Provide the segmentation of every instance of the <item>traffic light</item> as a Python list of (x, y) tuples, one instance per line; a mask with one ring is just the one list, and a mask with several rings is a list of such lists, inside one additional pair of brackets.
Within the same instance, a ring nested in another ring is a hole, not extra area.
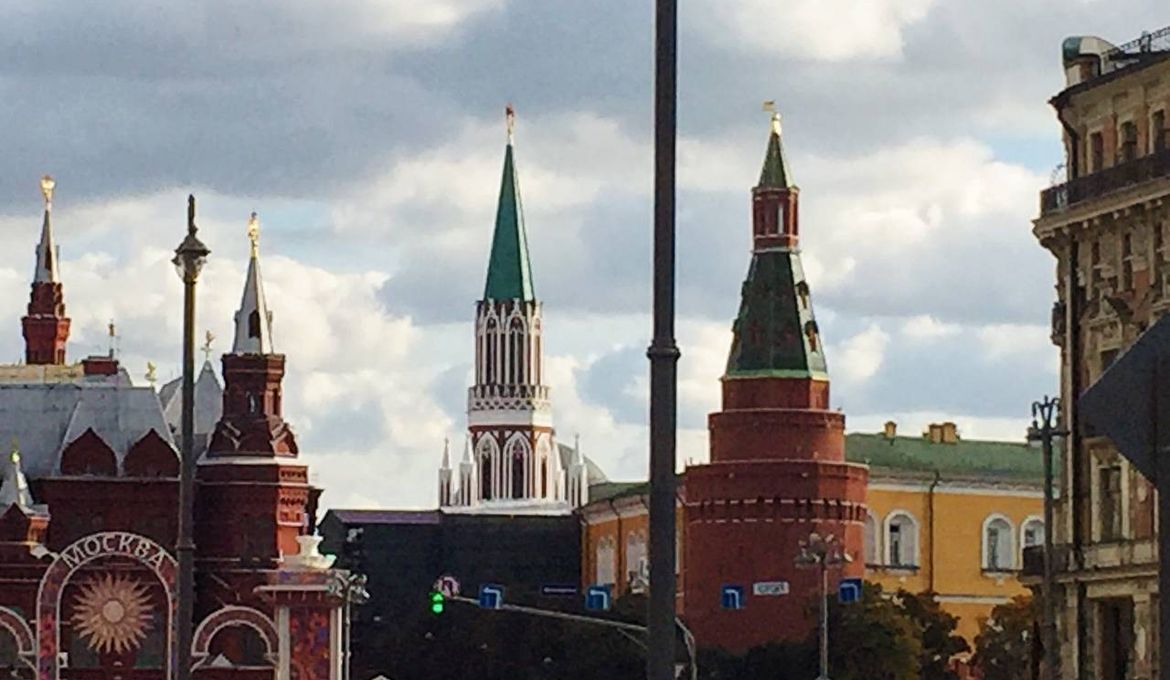
[(430, 609), (433, 614), (438, 615), (443, 613), (445, 605), (445, 596), (440, 591), (432, 591), (430, 594)]

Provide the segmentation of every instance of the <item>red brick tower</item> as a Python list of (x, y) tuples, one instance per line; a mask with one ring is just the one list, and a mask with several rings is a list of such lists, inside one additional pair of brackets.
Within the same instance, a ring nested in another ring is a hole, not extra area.
[(267, 308), (258, 259), (259, 226), (254, 214), (248, 228), (252, 247), (240, 308), (235, 317), (236, 332), (231, 353), (223, 355), (223, 411), (204, 457), (199, 461), (196, 530), (198, 571), (218, 573), (219, 578), (200, 579), (200, 605), (208, 607), (237, 603), (241, 597), (250, 597), (254, 587), (265, 583), (263, 570), (274, 568), (278, 556), (298, 553), (297, 537), (305, 531), (306, 516), (320, 491), (310, 488), (306, 465), (297, 461), (298, 448), (292, 431), (283, 419), (281, 399), (285, 357), (272, 351), (271, 315)]
[[(798, 570), (794, 562), (801, 542), (813, 532), (835, 535), (855, 561), (830, 577), (833, 588), (839, 575), (860, 577), (863, 573), (862, 550), (867, 468), (844, 462), (844, 415), (829, 409), (829, 383), (822, 342), (814, 317), (798, 248), (798, 189), (791, 181), (781, 142), (779, 118), (775, 115), (760, 182), (753, 190), (753, 250), (722, 388), (722, 411), (710, 415), (710, 464), (687, 468), (685, 479), (687, 536), (684, 615), (701, 645), (717, 645), (736, 652), (771, 641), (804, 639), (813, 630), (819, 582), (816, 570)], [(743, 587), (744, 609), (723, 609), (721, 595), (724, 585)], [(753, 583), (787, 582), (788, 594), (753, 595)]]
[(62, 285), (59, 279), (57, 264), (57, 253), (52, 236), (51, 219), (52, 195), (55, 184), (54, 180), (47, 175), (40, 181), (45, 204), (42, 233), (36, 252), (36, 266), (31, 287), (30, 301), (27, 308), (27, 315), (22, 318), (22, 329), (26, 344), (26, 363), (30, 365), (65, 365), (65, 349), (70, 327), (70, 320), (65, 314)]

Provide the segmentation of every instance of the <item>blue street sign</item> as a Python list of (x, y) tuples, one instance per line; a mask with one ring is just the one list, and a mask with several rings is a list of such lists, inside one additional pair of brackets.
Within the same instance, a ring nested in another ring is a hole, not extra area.
[(503, 590), (502, 586), (491, 584), (481, 586), (479, 594), (479, 605), (481, 608), (494, 609), (500, 609), (503, 602)]
[(541, 594), (544, 596), (572, 596), (578, 594), (578, 588), (573, 585), (543, 585), (541, 589)]
[(611, 599), (609, 586), (599, 586), (595, 585), (589, 587), (586, 594), (586, 608), (590, 610), (599, 611), (606, 611), (610, 609)]
[(862, 586), (862, 579), (858, 578), (844, 578), (839, 581), (838, 591), (839, 601), (842, 604), (847, 604), (859, 602), (861, 598)]
[(736, 610), (743, 609), (745, 605), (744, 596), (744, 588), (741, 586), (723, 585), (721, 592), (721, 602), (722, 608), (727, 609)]

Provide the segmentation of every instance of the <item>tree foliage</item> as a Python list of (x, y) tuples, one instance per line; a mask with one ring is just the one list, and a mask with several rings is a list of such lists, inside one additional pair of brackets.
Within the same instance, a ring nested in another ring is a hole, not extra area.
[(880, 586), (872, 583), (864, 583), (860, 602), (842, 605), (833, 601), (830, 607), (830, 676), (836, 680), (919, 680), (919, 663), (923, 648), (921, 629), (896, 600), (885, 595)]
[(894, 598), (905, 614), (915, 622), (921, 631), (922, 651), (919, 662), (922, 680), (959, 680), (959, 674), (951, 668), (950, 660), (957, 655), (969, 652), (970, 647), (965, 639), (955, 633), (959, 619), (943, 610), (938, 602), (936, 593), (928, 591), (916, 595), (904, 590), (899, 590)]
[(1032, 668), (1036, 642), (1036, 626), (1040, 619), (1038, 603), (1028, 595), (1018, 596), (1008, 603), (996, 606), (988, 618), (981, 622), (981, 630), (975, 641), (974, 664), (985, 680), (1029, 680), (1032, 676)]

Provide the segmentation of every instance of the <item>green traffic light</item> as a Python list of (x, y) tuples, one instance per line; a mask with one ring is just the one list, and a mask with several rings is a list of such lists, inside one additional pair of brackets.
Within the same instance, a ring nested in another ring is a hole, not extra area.
[(431, 605), (430, 603), (431, 612), (437, 615), (444, 612), (445, 598), (441, 592), (433, 591), (430, 596)]

